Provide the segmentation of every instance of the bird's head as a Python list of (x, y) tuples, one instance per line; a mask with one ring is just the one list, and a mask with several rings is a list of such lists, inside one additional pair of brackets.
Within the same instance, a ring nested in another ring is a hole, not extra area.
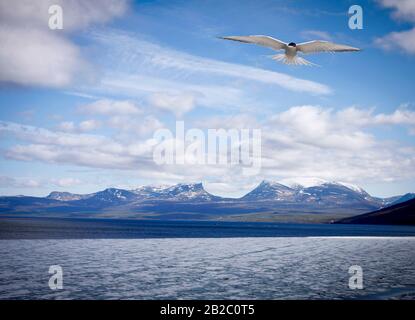
[(296, 47), (296, 43), (292, 42), (287, 45), (291, 47)]

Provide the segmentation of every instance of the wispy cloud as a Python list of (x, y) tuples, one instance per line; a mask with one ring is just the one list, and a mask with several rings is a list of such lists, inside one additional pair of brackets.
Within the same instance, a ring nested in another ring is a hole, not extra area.
[(312, 40), (322, 40), (331, 41), (332, 39), (331, 35), (328, 32), (319, 30), (306, 30), (301, 33), (301, 34), (303, 37), (309, 41)]
[(78, 124), (76, 124), (72, 121), (64, 121), (60, 123), (57, 127), (60, 131), (67, 132), (85, 132), (92, 131), (97, 129), (101, 126), (101, 122), (94, 119), (89, 119), (91, 120), (86, 120), (81, 122)]
[(375, 44), (384, 49), (388, 51), (394, 51), (398, 48), (404, 52), (411, 54), (415, 54), (415, 28), (407, 31), (395, 32), (390, 33), (383, 37), (375, 39)]
[(70, 178), (55, 178), (47, 179), (43, 178), (23, 177), (18, 177), (0, 176), (0, 188), (10, 188), (10, 187), (26, 189), (38, 188), (47, 187), (57, 187), (66, 188), (76, 186), (81, 184), (83, 182), (79, 179), (75, 178), (68, 177)]
[[(237, 92), (238, 88), (231, 82), (235, 80), (253, 82), (271, 86), (275, 86), (295, 92), (303, 92), (318, 95), (325, 95), (331, 93), (331, 89), (326, 85), (313, 81), (298, 78), (282, 73), (234, 63), (225, 62), (186, 53), (139, 38), (126, 33), (114, 32), (95, 32), (90, 36), (107, 49), (109, 62), (117, 72), (110, 73), (102, 83), (106, 86), (110, 86), (114, 82), (121, 83), (117, 79), (127, 80), (129, 76), (141, 78), (143, 81), (134, 82), (135, 89), (140, 88), (144, 91), (155, 91), (161, 89), (155, 83), (159, 75), (161, 81), (167, 88), (176, 89), (180, 87), (187, 92), (196, 91), (202, 96), (209, 94), (209, 89), (215, 88), (211, 83), (220, 82), (222, 91), (230, 91)], [(145, 81), (148, 77), (149, 81)]]
[(117, 101), (106, 99), (101, 99), (85, 105), (78, 107), (78, 111), (84, 113), (96, 115), (102, 114), (103, 115), (134, 115), (139, 114), (143, 112), (135, 103), (127, 100), (123, 101)]

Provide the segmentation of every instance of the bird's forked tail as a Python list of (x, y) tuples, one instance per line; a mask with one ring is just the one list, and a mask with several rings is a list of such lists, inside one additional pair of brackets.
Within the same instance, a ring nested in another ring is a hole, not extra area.
[(279, 61), (285, 64), (290, 65), (300, 65), (313, 66), (317, 66), (317, 65), (297, 55), (293, 57), (288, 57), (284, 54), (277, 54), (270, 57), (274, 60)]

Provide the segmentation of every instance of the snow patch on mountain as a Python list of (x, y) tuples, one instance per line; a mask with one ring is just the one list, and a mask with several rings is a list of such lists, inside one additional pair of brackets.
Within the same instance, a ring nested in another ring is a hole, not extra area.
[(301, 177), (299, 178), (291, 178), (280, 180), (281, 184), (288, 186), (294, 189), (301, 189), (326, 185), (338, 185), (343, 186), (349, 189), (359, 193), (366, 194), (366, 191), (362, 188), (356, 185), (350, 183), (338, 181), (329, 181), (324, 179), (313, 177)]
[(347, 188), (359, 193), (363, 193), (366, 194), (366, 191), (362, 188), (356, 185), (350, 183), (340, 182), (336, 182), (336, 183), (344, 186), (347, 187)]
[(45, 198), (50, 199), (62, 201), (69, 201), (85, 199), (92, 196), (92, 194), (74, 194), (69, 192), (65, 192), (53, 191)]
[(192, 183), (188, 184), (181, 183), (174, 185), (145, 186), (139, 187), (130, 191), (137, 195), (137, 197), (141, 199), (156, 200), (156, 199), (184, 201), (189, 200), (212, 200), (218, 198), (218, 197), (212, 195), (206, 191), (203, 187), (202, 183)]
[(306, 188), (310, 187), (319, 186), (326, 183), (329, 183), (329, 181), (320, 178), (312, 177), (300, 177), (296, 178), (287, 178), (279, 181), (282, 185), (288, 186), (294, 189)]

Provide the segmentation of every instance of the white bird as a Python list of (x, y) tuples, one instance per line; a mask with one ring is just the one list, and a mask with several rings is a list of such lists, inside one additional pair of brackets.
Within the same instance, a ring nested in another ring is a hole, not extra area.
[(263, 46), (268, 47), (277, 51), (284, 49), (285, 53), (274, 55), (273, 54), (272, 59), (283, 62), (283, 63), (293, 65), (314, 65), (314, 64), (297, 55), (298, 52), (305, 54), (324, 52), (352, 52), (359, 51), (361, 49), (345, 45), (332, 43), (327, 41), (317, 40), (297, 44), (293, 42), (287, 43), (281, 41), (272, 37), (263, 35), (252, 35), (250, 36), (232, 36), (220, 37), (221, 39), (237, 41), (246, 43), (250, 43)]

